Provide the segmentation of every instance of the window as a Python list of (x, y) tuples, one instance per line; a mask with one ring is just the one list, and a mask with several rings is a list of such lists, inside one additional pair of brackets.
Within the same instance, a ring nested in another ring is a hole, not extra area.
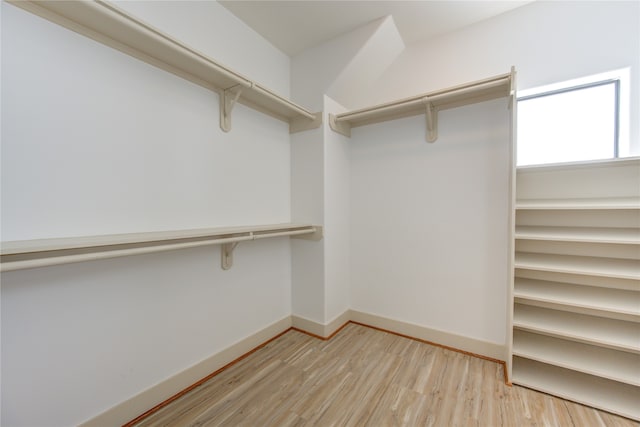
[(586, 82), (583, 80), (579, 83), (575, 81), (531, 91), (518, 98), (517, 166), (582, 161), (616, 158), (620, 156), (621, 140), (621, 116), (621, 79), (601, 75)]

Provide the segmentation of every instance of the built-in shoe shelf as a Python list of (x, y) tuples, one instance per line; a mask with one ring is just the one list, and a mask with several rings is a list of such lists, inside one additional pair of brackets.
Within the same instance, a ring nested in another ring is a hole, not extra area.
[(640, 421), (640, 285), (640, 158), (627, 159), (589, 163), (520, 168), (516, 174), (516, 207), (513, 299), (512, 382)]

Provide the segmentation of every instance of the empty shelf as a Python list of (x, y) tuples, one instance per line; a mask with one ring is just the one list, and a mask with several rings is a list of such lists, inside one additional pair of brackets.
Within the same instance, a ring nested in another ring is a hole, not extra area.
[(277, 224), (270, 225), (182, 230), (79, 237), (2, 242), (0, 271), (7, 271), (119, 257), (212, 245), (219, 245), (271, 237), (292, 236), (302, 236), (314, 240), (320, 239), (322, 235), (322, 227), (302, 224)]
[(390, 102), (334, 115), (330, 115), (329, 124), (333, 130), (346, 136), (351, 136), (351, 128), (391, 120), (422, 114), (426, 114), (427, 130), (427, 139), (430, 143), (437, 139), (437, 117), (438, 111), (505, 97), (510, 97), (513, 89), (515, 71), (512, 67), (512, 72), (465, 84)]
[(609, 319), (537, 307), (520, 304), (515, 304), (513, 324), (514, 328), (547, 335), (629, 352), (640, 353), (640, 324), (626, 321)]
[(575, 342), (523, 331), (514, 330), (513, 355), (522, 357), (557, 366), (633, 385), (640, 386), (640, 355)]
[(623, 314), (640, 318), (640, 292), (578, 285), (521, 278), (515, 278), (514, 297), (519, 299), (543, 302), (587, 309), (598, 311)]
[(573, 256), (517, 252), (515, 255), (515, 262), (514, 267), (517, 269), (524, 269), (584, 275), (640, 280), (640, 262), (636, 260), (592, 257)]
[(603, 209), (640, 209), (640, 199), (636, 197), (630, 197), (626, 198), (595, 198), (573, 199), (521, 199), (516, 201), (516, 209), (536, 209), (553, 210), (557, 209), (562, 210)]
[(114, 5), (103, 0), (91, 1), (24, 1), (10, 0), (10, 3), (138, 59), (206, 88), (223, 94), (224, 90), (233, 88), (242, 90), (237, 101), (289, 123), (291, 132), (319, 127), (318, 116), (302, 107), (278, 95), (192, 48), (140, 20)]
[(513, 374), (513, 383), (534, 389), (570, 400), (605, 410), (629, 418), (640, 420), (640, 388), (630, 385), (586, 374), (549, 365), (518, 357), (514, 357)]
[(640, 244), (640, 229), (634, 228), (601, 228), (579, 227), (553, 227), (531, 226), (517, 226), (515, 232), (515, 239), (528, 240), (563, 241), (570, 242), (605, 243), (624, 244)]

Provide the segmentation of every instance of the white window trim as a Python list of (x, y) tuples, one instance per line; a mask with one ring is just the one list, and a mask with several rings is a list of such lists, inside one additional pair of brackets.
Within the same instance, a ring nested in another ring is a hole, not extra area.
[(565, 81), (528, 89), (518, 91), (518, 100), (524, 99), (551, 92), (558, 92), (568, 89), (584, 86), (588, 86), (609, 81), (618, 81), (618, 114), (617, 133), (616, 158), (631, 157), (630, 134), (630, 67), (620, 69)]

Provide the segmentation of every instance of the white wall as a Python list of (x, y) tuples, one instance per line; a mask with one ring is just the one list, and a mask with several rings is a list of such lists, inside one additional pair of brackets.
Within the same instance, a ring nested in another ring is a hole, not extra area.
[[(351, 276), (351, 308), (500, 345), (505, 343), (507, 284), (507, 234), (509, 154), (508, 150), (509, 114), (503, 101), (440, 113), (439, 140), (433, 145), (424, 142), (424, 116), (354, 129), (350, 142)], [(380, 25), (372, 32), (371, 24), (292, 58), (293, 96), (301, 92), (308, 96), (309, 89), (295, 82), (314, 81), (314, 69), (328, 91), (349, 87), (330, 96), (345, 106), (375, 104), (509, 72), (513, 64), (518, 70), (518, 88), (523, 89), (631, 65), (634, 103), (632, 139), (638, 142), (638, 83), (638, 2), (536, 2), (439, 38), (409, 46), (389, 64), (386, 52), (375, 69), (381, 77), (366, 88), (359, 81), (345, 82), (356, 58), (365, 64), (369, 59), (360, 56), (375, 46), (393, 45), (392, 30), (386, 39)], [(339, 84), (322, 81), (327, 63)], [(344, 62), (343, 47), (354, 58)], [(326, 170), (331, 170), (331, 162), (327, 159)]]
[(351, 303), (353, 309), (482, 341), (504, 344), (506, 311), (508, 218), (509, 126), (506, 100), (502, 99), (439, 113), (439, 139), (433, 144), (425, 142), (425, 118), (420, 116), (353, 129), (351, 141)]
[(289, 97), (290, 85), (289, 79), (290, 67), (290, 58), (276, 48), (216, 1), (195, 1), (191, 0), (169, 1), (145, 1), (117, 0), (115, 4), (166, 33), (232, 69), (285, 97)]
[[(291, 178), (292, 184), (291, 199), (292, 221), (296, 223), (310, 223), (320, 225), (324, 224), (324, 164), (323, 129), (319, 128), (310, 131), (293, 134), (291, 138)], [(317, 242), (297, 239), (291, 241), (292, 253), (292, 314), (321, 324), (324, 323), (325, 280), (324, 261), (325, 251), (324, 240)]]
[[(290, 221), (290, 145), (287, 125), (241, 105), (234, 110), (234, 129), (227, 135), (219, 129), (217, 95), (2, 2), (2, 240), (6, 240), (283, 222)], [(220, 271), (219, 248), (204, 248), (14, 272), (2, 274), (2, 425), (72, 425), (80, 423), (183, 370), (291, 313), (291, 251), (288, 238), (242, 243), (236, 249), (233, 270)], [(245, 34), (232, 51), (219, 51), (228, 59), (236, 54), (238, 71), (277, 89), (290, 87), (287, 73), (278, 76), (278, 69), (288, 69), (288, 59), (244, 27), (218, 3), (185, 5), (187, 15), (167, 13), (169, 5), (153, 2), (135, 6), (152, 16), (163, 15), (162, 26), (175, 18), (177, 28), (207, 12), (225, 25), (209, 27), (206, 33), (194, 32), (190, 41), (214, 57), (233, 31)]]
[(522, 90), (627, 67), (631, 67), (631, 154), (640, 155), (640, 3), (636, 1), (536, 1), (498, 16), (467, 27), (459, 31), (420, 43), (411, 44), (370, 90), (371, 102), (381, 102), (447, 87), (507, 72), (513, 64), (518, 72), (517, 87)]
[(404, 46), (392, 19), (388, 17), (367, 24), (353, 31), (306, 50), (291, 59), (291, 93), (293, 99), (315, 110), (319, 110), (323, 108), (325, 94), (348, 108), (356, 108), (360, 99), (367, 94), (362, 92), (372, 82), (376, 81), (387, 65), (393, 62)]
[[(325, 256), (325, 323), (331, 322), (350, 308), (350, 286), (351, 282), (350, 271), (351, 258), (350, 251), (350, 208), (351, 204), (350, 183), (350, 143), (349, 139), (332, 131), (326, 121), (323, 128), (324, 134), (324, 184), (325, 188), (324, 205), (325, 231), (324, 236)], [(325, 111), (339, 112), (344, 111), (343, 107), (330, 98), (325, 96)]]

